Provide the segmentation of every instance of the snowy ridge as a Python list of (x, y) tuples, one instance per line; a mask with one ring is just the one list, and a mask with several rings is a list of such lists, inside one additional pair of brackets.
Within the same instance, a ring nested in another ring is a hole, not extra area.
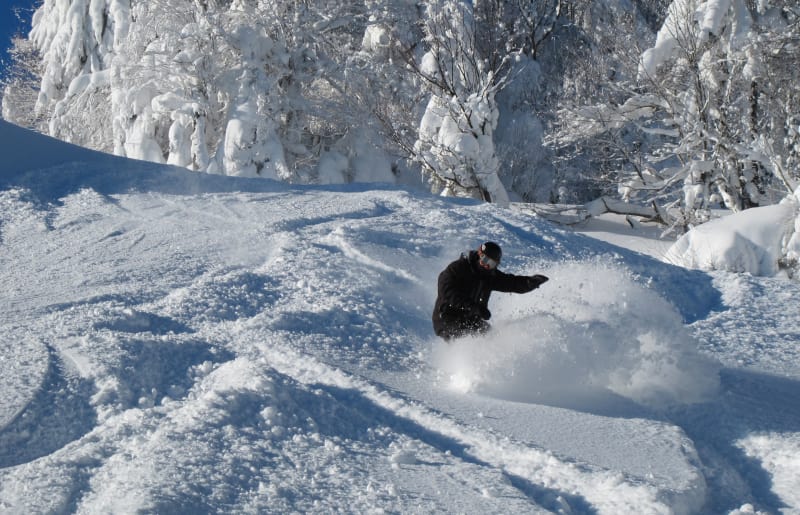
[[(722, 513), (753, 505), (770, 514), (798, 509), (792, 488), (800, 413), (793, 403), (798, 394), (797, 351), (797, 313), (769, 312), (770, 299), (795, 296), (797, 283), (691, 271), (555, 227), (534, 216), (469, 201), (417, 196), (392, 186), (294, 187), (269, 181), (222, 178), (132, 161), (98, 161), (92, 158), (0, 173), (0, 263), (2, 267), (2, 402), (0, 406), (0, 512), (72, 513), (167, 512), (283, 513), (287, 512), (630, 513)], [(552, 281), (525, 296), (496, 294), (492, 301), (494, 331), (489, 337), (448, 346), (432, 337), (429, 318), (439, 271), (460, 253), (489, 237), (504, 244), (504, 269), (517, 273), (546, 273)], [(756, 325), (747, 321), (754, 306), (765, 313)]]

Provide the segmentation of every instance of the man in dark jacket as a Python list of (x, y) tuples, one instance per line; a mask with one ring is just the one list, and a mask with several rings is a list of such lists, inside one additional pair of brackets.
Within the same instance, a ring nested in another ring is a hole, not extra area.
[(495, 242), (485, 242), (478, 249), (462, 255), (459, 259), (449, 264), (445, 270), (440, 273), (438, 280), (438, 293), (432, 317), (434, 332), (447, 341), (471, 334), (481, 334), (487, 331), (490, 326), (486, 321), (492, 317), (487, 305), (492, 291), (526, 293), (535, 289), (548, 280), (544, 275), (519, 276), (502, 272), (497, 269), (502, 256), (501, 248)]

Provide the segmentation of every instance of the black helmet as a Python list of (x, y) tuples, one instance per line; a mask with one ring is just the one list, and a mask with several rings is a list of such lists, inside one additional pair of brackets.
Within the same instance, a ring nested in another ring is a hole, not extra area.
[(500, 247), (497, 243), (491, 241), (487, 241), (480, 246), (479, 251), (483, 254), (492, 259), (500, 263), (502, 256), (502, 251)]
[(494, 242), (489, 241), (484, 243), (479, 247), (478, 252), (479, 262), (483, 268), (493, 270), (499, 265), (502, 255), (502, 251), (499, 245)]

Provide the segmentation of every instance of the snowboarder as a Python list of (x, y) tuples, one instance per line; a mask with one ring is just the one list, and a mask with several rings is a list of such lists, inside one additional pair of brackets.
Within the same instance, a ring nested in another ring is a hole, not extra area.
[(544, 275), (522, 276), (505, 273), (497, 269), (502, 257), (501, 247), (495, 242), (487, 241), (476, 250), (470, 251), (448, 265), (438, 278), (438, 294), (432, 316), (434, 332), (446, 341), (468, 335), (485, 333), (491, 326), (486, 322), (492, 317), (487, 305), (492, 291), (526, 293), (535, 289), (548, 280)]

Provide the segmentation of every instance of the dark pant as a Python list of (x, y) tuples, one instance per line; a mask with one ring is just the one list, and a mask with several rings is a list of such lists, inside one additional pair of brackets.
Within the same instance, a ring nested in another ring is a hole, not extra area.
[(436, 334), (446, 341), (448, 341), (470, 335), (478, 335), (486, 333), (490, 329), (491, 325), (481, 318), (476, 316), (466, 317), (449, 317), (444, 315), (441, 317), (443, 323), (441, 328)]

